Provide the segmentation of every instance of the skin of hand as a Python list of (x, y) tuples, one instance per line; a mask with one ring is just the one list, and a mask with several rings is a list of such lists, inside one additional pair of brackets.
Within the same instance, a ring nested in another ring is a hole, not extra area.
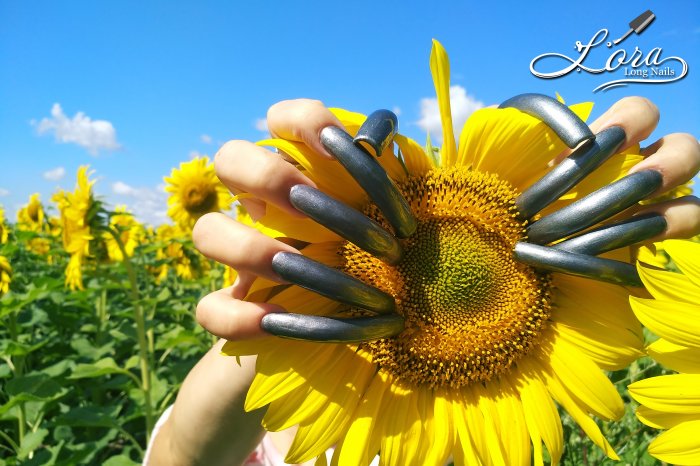
[[(230, 358), (220, 356), (217, 344), (187, 376), (169, 420), (155, 441), (153, 451), (169, 462), (156, 462), (158, 455), (148, 464), (216, 464), (215, 459), (224, 454), (243, 459), (239, 454), (252, 451), (260, 434), (260, 413), (243, 414), (242, 403), (253, 375), (252, 362), (246, 361), (240, 368)], [(223, 214), (213, 213), (202, 216), (193, 229), (195, 246), (207, 257), (234, 268), (240, 273), (234, 286), (213, 292), (201, 300), (197, 307), (197, 321), (214, 335), (232, 340), (266, 336), (260, 328), (260, 321), (266, 313), (286, 311), (276, 305), (243, 301), (256, 277), (284, 283), (271, 268), (272, 256), (281, 251), (299, 253), (294, 247), (269, 237)], [(242, 201), (254, 220), (263, 216), (268, 202), (294, 215), (302, 216), (289, 202), (289, 188), (300, 183), (315, 187), (314, 183), (285, 159), (285, 155), (271, 152), (250, 142), (238, 140), (225, 143), (215, 157), (216, 172), (221, 181), (234, 193), (252, 193), (255, 198)], [(653, 197), (686, 182), (700, 171), (700, 146), (696, 138), (689, 134), (675, 133), (664, 137), (641, 150), (644, 159), (629, 172), (655, 168), (663, 177), (663, 184)], [(326, 126), (343, 126), (320, 101), (299, 99), (277, 103), (268, 110), (268, 127), (273, 137), (281, 137), (304, 143), (330, 159), (320, 143), (319, 132)], [(611, 126), (621, 126), (627, 135), (620, 151), (646, 139), (657, 126), (660, 111), (649, 100), (638, 97), (628, 97), (620, 100), (590, 125), (594, 133)], [(669, 227), (653, 241), (669, 238), (687, 238), (700, 233), (700, 200), (692, 195), (683, 198), (646, 206), (635, 213), (656, 212), (665, 216)]]

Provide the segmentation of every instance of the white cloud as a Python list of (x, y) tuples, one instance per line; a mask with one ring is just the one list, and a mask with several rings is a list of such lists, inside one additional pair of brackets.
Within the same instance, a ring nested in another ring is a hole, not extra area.
[(201, 141), (206, 144), (211, 144), (212, 142), (212, 137), (206, 134), (202, 134), (200, 137)]
[(192, 150), (189, 153), (190, 160), (198, 157), (208, 157), (207, 154), (204, 154), (196, 150)]
[(6, 189), (2, 188), (0, 188), (0, 197), (4, 197), (9, 195), (10, 193), (10, 191)]
[[(458, 136), (465, 122), (470, 114), (484, 106), (484, 104), (466, 93), (466, 89), (458, 85), (450, 86), (450, 96), (453, 127), (456, 136)], [(417, 122), (418, 126), (430, 134), (432, 140), (437, 144), (442, 144), (442, 129), (437, 98), (423, 98), (420, 102), (420, 109), (421, 119)]]
[(100, 150), (115, 150), (121, 147), (116, 138), (116, 131), (111, 122), (104, 120), (93, 120), (82, 112), (78, 112), (71, 118), (65, 115), (59, 103), (55, 103), (51, 108), (51, 118), (43, 118), (38, 124), (34, 123), (39, 134), (53, 133), (56, 140), (61, 143), (75, 143), (87, 149), (90, 154), (97, 155)]
[(392, 110), (392, 112), (398, 116), (402, 115), (401, 114), (401, 108), (398, 106), (394, 106)]
[(268, 127), (266, 118), (257, 118), (254, 123), (254, 127), (259, 131), (264, 132), (268, 132)]
[(58, 181), (62, 179), (65, 175), (66, 171), (64, 167), (59, 166), (53, 169), (47, 171), (42, 174), (43, 178), (50, 181)]
[(156, 188), (141, 187), (137, 188), (121, 181), (117, 181), (112, 184), (112, 192), (119, 197), (128, 198), (128, 199), (117, 200), (114, 204), (126, 203), (130, 210), (139, 221), (153, 225), (158, 225), (168, 221), (167, 210), (167, 202), (168, 194), (163, 190), (164, 186), (159, 184)]

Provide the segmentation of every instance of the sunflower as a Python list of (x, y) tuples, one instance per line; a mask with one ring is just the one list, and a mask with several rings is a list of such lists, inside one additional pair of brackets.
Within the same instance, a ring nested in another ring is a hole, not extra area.
[(6, 294), (9, 290), (9, 286), (11, 282), (12, 273), (12, 269), (8, 260), (5, 256), (0, 255), (0, 296)]
[(28, 204), (20, 209), (17, 214), (18, 226), (25, 230), (38, 232), (43, 231), (44, 227), (45, 212), (41, 202), (39, 193), (35, 193), (30, 196)]
[(93, 196), (92, 187), (96, 181), (89, 181), (88, 166), (82, 166), (78, 168), (75, 192), (66, 192), (62, 190), (55, 193), (51, 200), (57, 203), (60, 215), (60, 223), (64, 248), (70, 255), (70, 259), (65, 271), (66, 283), (72, 290), (83, 289), (83, 285), (81, 267), (89, 253), (90, 243), (95, 237), (93, 231), (97, 226), (99, 219), (98, 213), (100, 206)]
[[(127, 256), (131, 257), (135, 249), (143, 240), (145, 233), (143, 226), (126, 210), (126, 205), (116, 206), (113, 214), (110, 219), (110, 226), (119, 236), (121, 242), (126, 252)], [(104, 236), (109, 258), (114, 261), (123, 261), (123, 256), (122, 251), (114, 237), (109, 233), (105, 233)]]
[(669, 429), (651, 442), (648, 449), (650, 454), (662, 461), (685, 465), (696, 465), (700, 463), (700, 368), (700, 244), (691, 241), (669, 240), (663, 242), (664, 249), (681, 272), (660, 271), (641, 262), (637, 263), (640, 276), (654, 299), (630, 298), (632, 309), (641, 322), (660, 338), (645, 348), (648, 354), (663, 365), (680, 373), (649, 378), (631, 384), (628, 388), (632, 397), (641, 404), (637, 411), (637, 417), (646, 425), (659, 429)]
[(49, 239), (45, 237), (39, 236), (48, 232), (48, 224), (43, 206), (40, 200), (40, 196), (37, 192), (30, 196), (28, 204), (21, 208), (17, 214), (17, 226), (19, 230), (32, 232), (40, 234), (31, 238), (27, 243), (29, 249), (35, 253), (41, 255), (47, 255), (51, 247)]
[(216, 176), (213, 164), (209, 162), (208, 157), (197, 157), (188, 162), (181, 163), (179, 169), (173, 169), (170, 176), (163, 178), (167, 184), (165, 190), (170, 193), (168, 215), (178, 224), (186, 229), (191, 230), (197, 220), (203, 215), (210, 212), (218, 212), (229, 208), (231, 201), (231, 197), (227, 190)]
[(161, 263), (154, 270), (156, 277), (156, 282), (160, 283), (167, 278), (170, 268), (174, 269), (176, 276), (186, 280), (190, 280), (196, 278), (205, 272), (209, 270), (209, 262), (191, 246), (191, 241), (189, 238), (189, 232), (178, 225), (161, 224), (155, 231), (155, 241), (163, 245), (156, 253), (156, 260)]
[[(285, 461), (296, 464), (319, 456), (335, 444), (334, 463), (354, 465), (368, 464), (379, 451), (382, 465), (443, 464), (451, 455), (457, 465), (543, 463), (545, 446), (553, 464), (558, 463), (563, 451), (563, 430), (555, 401), (577, 421), (583, 431), (612, 459), (619, 458), (590, 415), (606, 420), (620, 419), (624, 411), (622, 399), (602, 370), (619, 370), (643, 354), (641, 327), (629, 308), (627, 290), (611, 284), (538, 271), (512, 259), (513, 245), (525, 235), (523, 222), (517, 220), (514, 201), (518, 193), (543, 176), (565, 145), (546, 124), (514, 108), (477, 110), (463, 126), (458, 146), (454, 140), (449, 98), (449, 62), (442, 46), (434, 41), (430, 62), (440, 110), (444, 140), (437, 164), (419, 144), (400, 134), (394, 138), (402, 158), (395, 158), (389, 149), (377, 160), (399, 188), (417, 220), (416, 232), (403, 242), (404, 258), (394, 266), (382, 262), (309, 219), (299, 220), (270, 204), (256, 227), (274, 237), (295, 239), (304, 255), (374, 285), (395, 299), (397, 313), (405, 318), (405, 330), (395, 337), (356, 344), (320, 343), (267, 337), (259, 340), (226, 342), (222, 353), (233, 356), (257, 354), (257, 374), (248, 392), (245, 408), (250, 411), (269, 405), (262, 425), (271, 432), (300, 425)], [(278, 138), (259, 142), (286, 152), (321, 190), (386, 226), (386, 222), (359, 186), (337, 162), (326, 160), (302, 143)], [(246, 299), (277, 304), (290, 311), (325, 316), (351, 315), (357, 311), (296, 286), (282, 285), (258, 278)], [(551, 212), (623, 176), (642, 157), (625, 152), (612, 157), (572, 191), (543, 212)], [(332, 109), (350, 134), (355, 134), (366, 117), (344, 110)], [(570, 108), (585, 120), (593, 105), (583, 103)]]
[(8, 238), (8, 227), (5, 221), (4, 209), (1, 205), (0, 208), (0, 244), (4, 244), (7, 242)]

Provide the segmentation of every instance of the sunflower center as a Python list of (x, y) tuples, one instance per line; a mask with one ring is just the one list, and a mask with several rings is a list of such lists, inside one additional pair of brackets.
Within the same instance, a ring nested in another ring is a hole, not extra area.
[(190, 185), (185, 187), (182, 198), (183, 207), (192, 214), (198, 215), (196, 214), (202, 215), (213, 210), (217, 202), (217, 193), (215, 188), (203, 183), (199, 185)]
[[(533, 346), (549, 315), (550, 277), (512, 259), (514, 244), (524, 236), (524, 226), (517, 219), (514, 201), (517, 194), (508, 183), (496, 176), (463, 169), (433, 170), (424, 176), (408, 179), (400, 188), (418, 221), (417, 233), (402, 242), (404, 257), (397, 266), (387, 265), (350, 243), (341, 246), (345, 271), (393, 295), (397, 304), (397, 312), (406, 318), (406, 329), (397, 337), (364, 343), (360, 348), (369, 352), (376, 363), (405, 382), (430, 387), (459, 387), (486, 380), (503, 373)], [(367, 215), (387, 226), (375, 206), (366, 208)]]

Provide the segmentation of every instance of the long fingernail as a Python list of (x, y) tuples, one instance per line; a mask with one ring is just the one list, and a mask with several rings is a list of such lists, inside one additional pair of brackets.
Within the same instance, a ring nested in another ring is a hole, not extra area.
[(397, 237), (404, 238), (408, 237), (414, 233), (417, 227), (417, 222), (408, 204), (394, 183), (376, 160), (354, 144), (351, 136), (344, 131), (336, 127), (325, 127), (321, 133), (321, 141), (328, 151), (332, 153), (358, 183), (367, 193), (394, 229)]
[(504, 101), (498, 108), (503, 108), (512, 107), (539, 119), (549, 126), (569, 148), (575, 148), (582, 142), (595, 138), (589, 127), (570, 109), (565, 105), (553, 98), (542, 94), (522, 94)]
[(300, 184), (292, 187), (290, 191), (290, 201), (295, 208), (309, 216), (317, 222), (368, 252), (390, 264), (395, 264), (399, 262), (402, 256), (401, 246), (395, 238), (378, 224), (360, 212), (316, 189), (306, 185)]
[(319, 342), (340, 343), (350, 343), (368, 341), (392, 337), (402, 332), (404, 328), (404, 320), (401, 316), (394, 314), (362, 318), (351, 318), (345, 319), (289, 313), (266, 314), (261, 321), (261, 328), (271, 334), (286, 338)]
[(636, 269), (633, 265), (618, 261), (590, 256), (524, 242), (520, 242), (515, 245), (514, 252), (514, 259), (520, 262), (536, 268), (556, 272), (627, 286), (641, 287), (643, 285)]
[(283, 279), (324, 296), (342, 303), (379, 313), (388, 313), (394, 310), (395, 304), (392, 296), (338, 270), (299, 254), (284, 252), (278, 252), (272, 257), (272, 270)]
[(667, 222), (663, 215), (656, 213), (648, 213), (635, 216), (625, 220), (601, 227), (591, 231), (556, 244), (551, 247), (581, 254), (595, 255), (635, 244), (652, 238), (662, 233), (667, 228)]
[(594, 140), (580, 147), (549, 172), (519, 195), (515, 202), (520, 216), (524, 219), (530, 218), (556, 200), (596, 169), (613, 155), (625, 139), (625, 131), (620, 127), (611, 127), (597, 134)]
[(585, 197), (531, 224), (527, 229), (528, 242), (539, 244), (546, 244), (583, 230), (624, 210), (646, 197), (657, 189), (662, 184), (662, 176), (658, 171), (646, 170), (625, 177), (611, 184), (597, 190)]
[(398, 130), (398, 118), (394, 113), (388, 110), (383, 109), (376, 111), (369, 115), (360, 128), (353, 141), (357, 145), (361, 146), (374, 156), (379, 157), (383, 152), (392, 142), (394, 136)]

